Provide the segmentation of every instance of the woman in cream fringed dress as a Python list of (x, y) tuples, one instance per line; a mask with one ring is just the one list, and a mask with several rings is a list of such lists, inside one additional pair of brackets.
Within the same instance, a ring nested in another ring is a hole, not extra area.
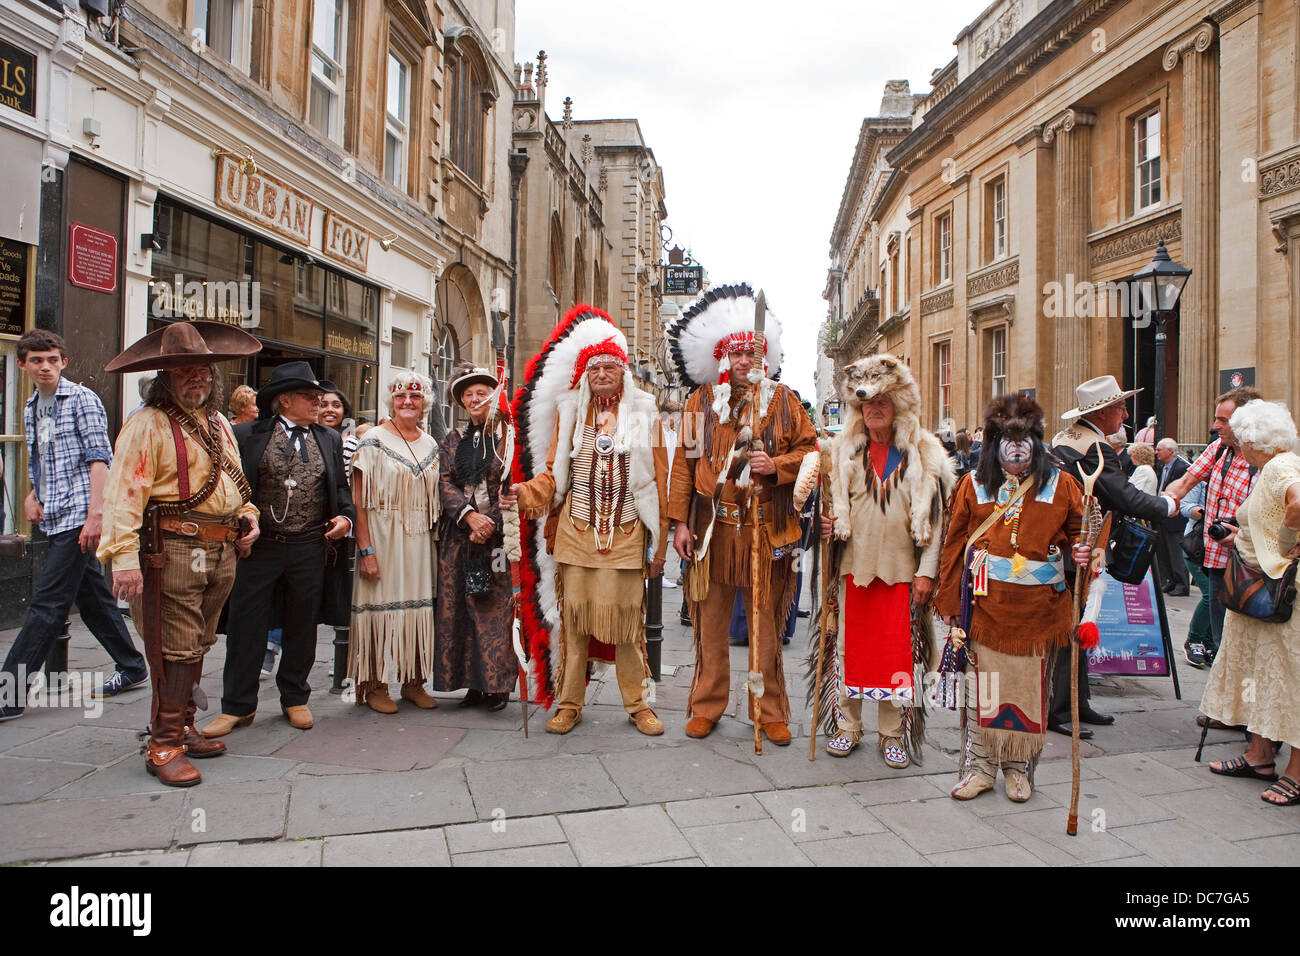
[(358, 574), (354, 582), (348, 672), (356, 687), (356, 702), (384, 714), (396, 713), (398, 705), (389, 697), (388, 683), (394, 679), (401, 683), (401, 698), (427, 710), (437, 705), (424, 686), (434, 663), (434, 598), (435, 528), (439, 513), (438, 446), (422, 426), (429, 409), (431, 382), (417, 372), (399, 371), (384, 394), (390, 418), (364, 435), (352, 459), (352, 485), (358, 516), (356, 527)]
[[(1213, 663), (1201, 707), (1203, 713), (1228, 725), (1246, 725), (1251, 740), (1243, 756), (1209, 764), (1212, 773), (1278, 781), (1261, 794), (1265, 802), (1281, 805), (1300, 804), (1300, 672), (1300, 613), (1294, 613), (1286, 623), (1269, 623), (1228, 610), (1225, 618), (1222, 646)], [(1254, 400), (1235, 410), (1229, 424), (1248, 463), (1259, 471), (1254, 488), (1235, 514), (1240, 528), (1233, 543), (1241, 561), (1273, 578), (1280, 578), (1300, 550), (1296, 540), (1300, 525), (1300, 457), (1293, 452), (1297, 438), (1296, 426), (1283, 404)], [(1285, 775), (1277, 779), (1273, 739), (1291, 745)]]

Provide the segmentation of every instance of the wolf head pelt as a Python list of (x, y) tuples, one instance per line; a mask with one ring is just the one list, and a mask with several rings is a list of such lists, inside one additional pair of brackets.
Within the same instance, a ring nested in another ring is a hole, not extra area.
[(1045, 414), (1036, 401), (1024, 394), (998, 396), (992, 399), (984, 412), (984, 437), (975, 480), (992, 495), (1003, 482), (999, 451), (1002, 440), (1031, 442), (1034, 447), (1028, 473), (1033, 475), (1041, 488), (1045, 484), (1055, 464), (1054, 456), (1044, 441), (1045, 427)]
[[(910, 533), (918, 547), (926, 547), (930, 542), (955, 479), (953, 464), (938, 439), (922, 427), (920, 419), (921, 398), (919, 389), (909, 367), (891, 354), (874, 354), (858, 360), (845, 368), (841, 389), (842, 407), (847, 410), (844, 430), (836, 440), (836, 478), (833, 496), (837, 515), (848, 515), (848, 491), (854, 468), (870, 467), (863, 458), (868, 442), (868, 433), (862, 413), (863, 404), (880, 395), (887, 395), (894, 406), (893, 445), (906, 456), (905, 482), (910, 496)], [(851, 531), (850, 521), (839, 521), (836, 528), (836, 534), (845, 539)]]

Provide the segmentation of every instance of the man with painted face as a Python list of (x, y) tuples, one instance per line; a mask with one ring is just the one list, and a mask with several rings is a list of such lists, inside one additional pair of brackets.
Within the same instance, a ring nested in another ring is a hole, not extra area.
[[(1128, 417), (1126, 400), (1143, 389), (1121, 390), (1113, 375), (1093, 378), (1076, 387), (1077, 406), (1060, 417), (1070, 424), (1053, 438), (1051, 447), (1069, 474), (1094, 473), (1100, 456), (1104, 465), (1093, 489), (1103, 510), (1144, 519), (1155, 524), (1177, 513), (1178, 497), (1170, 489), (1158, 496), (1144, 493), (1128, 482), (1119, 456), (1105, 438), (1119, 431)], [(1068, 656), (1058, 654), (1053, 682), (1052, 708), (1049, 729), (1065, 735), (1071, 735)], [(1079, 654), (1079, 716), (1082, 723), (1107, 726), (1114, 723), (1114, 716), (1097, 713), (1090, 705), (1087, 676), (1087, 654)], [(1083, 727), (1079, 732), (1080, 739), (1090, 739), (1094, 732)]]
[[(1033, 767), (1043, 746), (1048, 719), (1045, 682), (1051, 671), (1047, 660), (1068, 645), (1073, 627), (1071, 594), (1065, 576), (1066, 556), (1081, 534), (1082, 494), (1079, 483), (1059, 470), (1043, 441), (1044, 415), (1034, 399), (1022, 395), (995, 397), (985, 413), (986, 450), (977, 469), (960, 479), (953, 497), (951, 518), (942, 549), (936, 610), (946, 623), (966, 631), (967, 676), (964, 699), (967, 715), (961, 777), (951, 796), (967, 801), (994, 787), (1000, 765), (1007, 795), (1013, 802), (1026, 802), (1031, 795)], [(1077, 556), (1081, 564), (1088, 560), (1089, 549), (1084, 545)]]

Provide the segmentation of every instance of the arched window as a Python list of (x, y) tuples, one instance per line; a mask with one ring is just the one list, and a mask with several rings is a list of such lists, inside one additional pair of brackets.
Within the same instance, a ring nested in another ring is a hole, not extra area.
[(432, 414), (441, 415), (444, 428), (448, 431), (454, 426), (455, 410), (450, 404), (450, 398), (447, 391), (455, 368), (459, 359), (459, 352), (454, 331), (448, 326), (444, 326), (440, 335), (436, 360), (434, 391), (437, 401)]
[(480, 186), (484, 185), (484, 168), (486, 115), (496, 97), (487, 62), (479, 46), (466, 27), (454, 27), (446, 32), (446, 98), (447, 145), (451, 160), (467, 177)]
[(580, 240), (575, 240), (574, 253), (573, 298), (574, 304), (588, 300), (585, 294), (584, 255)]
[(564, 277), (565, 273), (563, 257), (564, 253), (563, 240), (558, 215), (553, 213), (551, 225), (550, 246), (549, 280), (553, 291), (563, 312), (565, 307), (563, 301), (565, 288)]

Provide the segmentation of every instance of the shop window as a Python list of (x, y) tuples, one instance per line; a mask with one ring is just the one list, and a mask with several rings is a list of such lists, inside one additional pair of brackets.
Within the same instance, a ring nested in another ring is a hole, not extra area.
[(302, 258), (259, 242), (256, 251), (256, 277), (259, 284), (260, 301), (257, 334), (278, 341), (319, 349), (323, 338), (322, 297), (324, 271), (313, 263), (305, 263)]
[(378, 304), (373, 288), (337, 273), (329, 272), (327, 276), (326, 293), (326, 349), (358, 359), (375, 360)]
[(376, 365), (348, 360), (326, 354), (323, 365), (324, 377), (338, 386), (349, 398), (353, 404), (354, 419), (359, 425), (364, 420), (375, 424), (384, 413), (377, 406), (377, 376)]
[(409, 69), (406, 63), (390, 50), (388, 54), (387, 68), (386, 118), (384, 177), (392, 185), (400, 189), (406, 189), (407, 173), (407, 155), (409, 116)]
[(308, 123), (320, 134), (338, 143), (342, 143), (342, 102), (346, 87), (344, 65), (347, 28), (346, 0), (314, 0), (312, 33), (311, 76), (308, 110)]

